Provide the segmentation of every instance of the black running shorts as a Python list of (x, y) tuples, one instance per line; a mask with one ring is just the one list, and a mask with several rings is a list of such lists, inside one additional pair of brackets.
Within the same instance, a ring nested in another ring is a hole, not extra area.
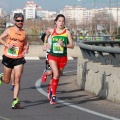
[(24, 57), (15, 59), (7, 57), (4, 55), (3, 54), (2, 64), (9, 68), (15, 68), (13, 67), (21, 64), (25, 64), (26, 63), (26, 59), (25, 61)]

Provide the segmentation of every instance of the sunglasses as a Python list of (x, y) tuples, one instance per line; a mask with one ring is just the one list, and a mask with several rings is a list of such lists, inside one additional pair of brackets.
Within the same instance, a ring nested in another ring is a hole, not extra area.
[(24, 20), (14, 20), (17, 22), (24, 22)]

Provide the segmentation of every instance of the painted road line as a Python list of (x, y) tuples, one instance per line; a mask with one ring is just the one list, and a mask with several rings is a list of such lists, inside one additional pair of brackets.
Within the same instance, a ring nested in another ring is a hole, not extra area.
[(6, 120), (11, 120), (2, 116), (0, 116), (1, 119)]
[(64, 73), (75, 72), (77, 72), (77, 70), (71, 70), (73, 71), (68, 71), (62, 73)]
[[(25, 57), (26, 60), (40, 60), (40, 58), (38, 57)], [(2, 60), (2, 56), (0, 56), (0, 60)]]
[(69, 57), (68, 55), (68, 60), (73, 60), (74, 58), (73, 57)]
[[(94, 111), (88, 109), (75, 105), (74, 105), (71, 103), (66, 102), (62, 100), (57, 99), (57, 102), (68, 106), (82, 111), (92, 114), (98, 116), (112, 120), (120, 120), (119, 118), (117, 118), (107, 115)], [(41, 82), (42, 82), (40, 78), (39, 80), (37, 80), (35, 84), (36, 88), (39, 92), (47, 97), (47, 93), (41, 88)]]
[(25, 57), (26, 60), (40, 60), (40, 58), (38, 57)]
[[(28, 60), (35, 60), (46, 59), (45, 57), (27, 57), (26, 55), (25, 59)], [(74, 58), (72, 57), (68, 57), (68, 60), (74, 60)], [(0, 56), (0, 60), (2, 60), (2, 56)]]
[[(74, 60), (74, 58), (70, 56), (67, 56), (68, 60)], [(46, 57), (39, 57), (39, 59), (46, 59)]]

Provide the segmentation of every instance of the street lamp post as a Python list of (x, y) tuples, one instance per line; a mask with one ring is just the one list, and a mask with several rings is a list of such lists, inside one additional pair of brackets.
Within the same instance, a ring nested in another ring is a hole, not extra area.
[(84, 24), (85, 19), (84, 12), (84, 0), (83, 1), (83, 32), (84, 30), (84, 26), (85, 22)]
[[(96, 27), (97, 29), (96, 24), (96, 0), (94, 0), (94, 13), (95, 19), (94, 17), (95, 29), (94, 27), (95, 31), (95, 37), (96, 37), (96, 30), (97, 32)], [(95, 39), (96, 39), (96, 38), (95, 38)]]
[[(76, 0), (78, 1), (78, 9), (80, 9), (80, 6), (79, 2), (82, 0)], [(77, 29), (79, 24), (80, 24), (80, 20), (77, 25)], [(79, 13), (79, 12), (78, 11), (78, 13)], [(79, 19), (78, 18), (78, 20), (79, 20)]]
[(112, 23), (111, 19), (112, 21), (111, 14), (111, 0), (109, 0), (109, 4), (110, 16), (110, 29), (109, 27), (110, 31), (110, 36), (112, 32), (111, 33), (112, 28), (111, 21)]
[(117, 36), (119, 33), (119, 29), (118, 18), (118, 0), (117, 1)]
[[(84, 31), (84, 0), (82, 0), (83, 5), (82, 6), (82, 10), (83, 8), (82, 14), (83, 18), (82, 19), (82, 23), (83, 25), (82, 26)], [(78, 0), (79, 3), (81, 0)]]

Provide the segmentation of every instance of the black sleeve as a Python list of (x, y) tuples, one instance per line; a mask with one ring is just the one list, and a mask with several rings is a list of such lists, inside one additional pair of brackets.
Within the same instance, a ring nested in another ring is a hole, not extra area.
[(41, 37), (42, 42), (44, 43), (44, 40), (46, 33), (43, 33)]

